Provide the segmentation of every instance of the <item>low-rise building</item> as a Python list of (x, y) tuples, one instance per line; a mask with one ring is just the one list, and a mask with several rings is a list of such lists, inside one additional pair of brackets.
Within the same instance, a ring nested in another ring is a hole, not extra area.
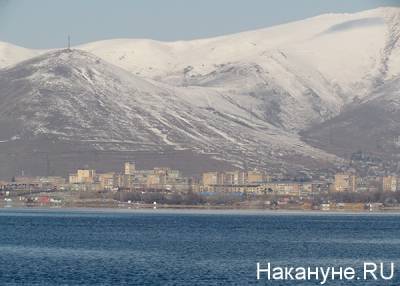
[(273, 194), (280, 196), (291, 196), (296, 197), (307, 196), (311, 195), (313, 191), (312, 184), (311, 182), (293, 182), (287, 181), (289, 182), (273, 182), (262, 184), (261, 187), (264, 191), (268, 193)]
[(33, 185), (37, 187), (37, 188), (48, 189), (59, 189), (65, 186), (66, 182), (66, 179), (62, 177), (55, 176), (41, 177), (40, 176), (34, 177), (29, 177), (23, 176), (25, 177), (15, 177), (13, 182), (17, 185)]

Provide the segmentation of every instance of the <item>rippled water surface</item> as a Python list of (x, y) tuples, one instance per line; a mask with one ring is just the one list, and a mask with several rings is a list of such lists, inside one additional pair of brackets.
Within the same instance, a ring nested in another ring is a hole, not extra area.
[[(319, 285), (315, 282), (277, 282), (256, 281), (256, 263), (269, 261), (277, 265), (312, 266), (362, 266), (363, 261), (394, 261), (400, 270), (400, 215), (359, 215), (244, 213), (213, 213), (135, 212), (121, 213), (103, 212), (2, 210), (0, 216), (0, 285), (281, 285)], [(390, 282), (330, 282), (326, 285), (400, 285), (400, 273)]]

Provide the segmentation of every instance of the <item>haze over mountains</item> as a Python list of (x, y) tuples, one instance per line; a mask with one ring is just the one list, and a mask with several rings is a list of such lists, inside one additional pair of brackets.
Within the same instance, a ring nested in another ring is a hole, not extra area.
[[(10, 162), (8, 166), (0, 168), (0, 177), (8, 176), (23, 169), (33, 174), (47, 172), (51, 169), (60, 174), (85, 163), (101, 166), (116, 164), (121, 160), (138, 158), (148, 165), (159, 154), (166, 166), (170, 161), (174, 166), (190, 173), (227, 166), (293, 170), (312, 170), (343, 164), (343, 158), (359, 149), (385, 156), (398, 154), (400, 127), (398, 90), (400, 79), (400, 8), (381, 8), (354, 14), (330, 14), (270, 28), (210, 39), (169, 43), (146, 40), (110, 40), (86, 44), (70, 50), (46, 51), (29, 50), (0, 42), (0, 159)], [(92, 152), (94, 157), (78, 155)]]

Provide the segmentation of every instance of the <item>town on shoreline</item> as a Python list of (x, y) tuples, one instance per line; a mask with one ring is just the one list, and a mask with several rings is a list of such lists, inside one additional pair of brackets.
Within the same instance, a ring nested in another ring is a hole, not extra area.
[(341, 211), (400, 211), (400, 185), (396, 174), (387, 174), (380, 176), (358, 176), (354, 170), (347, 170), (330, 175), (321, 175), (316, 178), (292, 178), (265, 172), (257, 169), (249, 170), (217, 171), (204, 172), (200, 177), (184, 177), (180, 171), (160, 166), (150, 170), (137, 169), (134, 162), (126, 162), (121, 168), (120, 172), (99, 173), (89, 168), (78, 169), (67, 178), (55, 176), (34, 177), (22, 175), (13, 177), (8, 181), (0, 181), (0, 207), (18, 207), (109, 208), (130, 208), (219, 209), (247, 209)]

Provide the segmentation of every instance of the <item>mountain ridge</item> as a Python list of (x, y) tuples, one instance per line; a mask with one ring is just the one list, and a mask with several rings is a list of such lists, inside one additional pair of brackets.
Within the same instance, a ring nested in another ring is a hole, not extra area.
[[(148, 152), (152, 153), (190, 150), (200, 154), (209, 154), (210, 158), (226, 161), (238, 167), (250, 166), (254, 167), (280, 165), (288, 169), (296, 167), (303, 168), (303, 162), (319, 161), (329, 165), (340, 159), (303, 144), (299, 138), (251, 114), (226, 95), (211, 89), (199, 87), (176, 87), (138, 77), (87, 52), (78, 50), (61, 50), (46, 53), (18, 64), (13, 67), (0, 70), (0, 142), (5, 143), (22, 144), (45, 138), (61, 144), (76, 142), (89, 145), (100, 152)], [(5, 125), (14, 127), (5, 130)]]
[[(43, 137), (62, 142), (81, 142), (100, 152), (176, 152), (190, 150), (198, 154), (206, 154), (210, 158), (229, 161), (232, 166), (292, 170), (307, 170), (337, 167), (346, 162), (335, 155), (345, 157), (359, 146), (350, 146), (352, 139), (339, 146), (330, 146), (331, 132), (326, 131), (336, 127), (339, 136), (351, 136), (338, 121), (358, 123), (351, 114), (366, 114), (373, 109), (379, 119), (388, 106), (378, 100), (396, 94), (396, 80), (400, 72), (400, 29), (397, 23), (400, 16), (400, 8), (381, 8), (353, 14), (330, 14), (269, 28), (209, 39), (168, 43), (146, 40), (111, 40), (85, 44), (71, 50), (34, 51), (30, 57), (29, 50), (15, 48), (6, 44), (0, 44), (0, 144), (36, 140)], [(2, 60), (5, 54), (13, 54), (7, 61)], [(352, 135), (360, 134), (361, 126)]]

